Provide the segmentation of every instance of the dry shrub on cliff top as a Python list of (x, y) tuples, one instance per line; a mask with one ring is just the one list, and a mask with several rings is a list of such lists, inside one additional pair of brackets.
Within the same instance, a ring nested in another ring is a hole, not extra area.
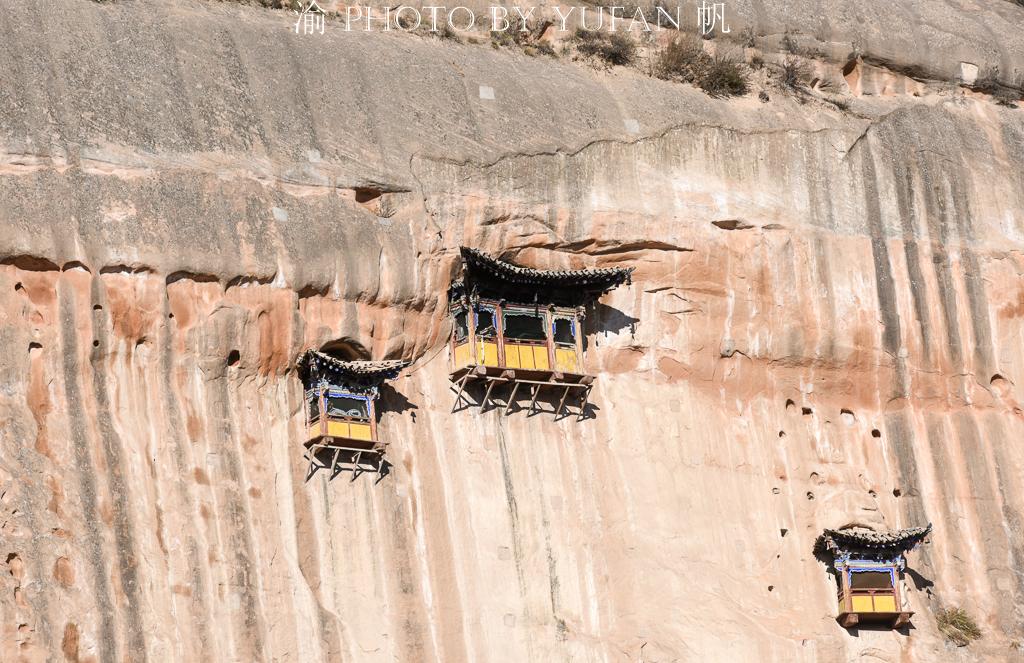
[(982, 637), (982, 632), (973, 618), (963, 608), (949, 608), (937, 612), (936, 620), (939, 631), (951, 642), (962, 647)]
[(748, 89), (747, 77), (740, 64), (733, 59), (726, 57), (713, 57), (704, 51), (700, 41), (692, 36), (683, 36), (672, 41), (660, 52), (654, 64), (653, 71), (658, 78), (695, 84), (710, 95), (715, 97), (744, 95)]
[(616, 32), (610, 33), (578, 28), (572, 37), (581, 55), (595, 57), (609, 65), (625, 66), (633, 63), (636, 58), (636, 44), (628, 34)]
[(748, 88), (746, 76), (738, 62), (730, 58), (722, 56), (716, 56), (698, 83), (699, 87), (712, 96), (718, 97), (729, 96), (741, 96), (747, 93)]
[(693, 83), (697, 81), (710, 58), (704, 51), (700, 41), (692, 36), (683, 36), (672, 41), (660, 52), (654, 65), (654, 72), (655, 76), (664, 80), (673, 80), (682, 82)]
[(810, 70), (806, 64), (800, 59), (796, 57), (789, 57), (784, 62), (782, 66), (782, 84), (787, 88), (794, 90), (803, 90), (806, 86), (807, 82), (810, 77)]

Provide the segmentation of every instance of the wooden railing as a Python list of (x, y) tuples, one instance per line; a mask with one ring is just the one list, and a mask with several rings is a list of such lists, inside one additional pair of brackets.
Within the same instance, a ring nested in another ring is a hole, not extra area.
[(840, 612), (867, 613), (895, 613), (899, 611), (896, 599), (896, 592), (892, 589), (854, 589), (847, 593), (840, 592), (839, 599)]

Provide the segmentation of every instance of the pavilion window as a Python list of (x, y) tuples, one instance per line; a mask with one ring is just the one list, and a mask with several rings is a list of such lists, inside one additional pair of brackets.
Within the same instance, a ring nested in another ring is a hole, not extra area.
[(852, 590), (892, 590), (893, 586), (891, 573), (888, 571), (881, 572), (877, 571), (853, 571), (851, 574), (850, 585)]
[(468, 338), (469, 331), (468, 326), (468, 315), (466, 309), (460, 309), (454, 315), (454, 326), (455, 342), (460, 343), (464, 341)]
[(319, 392), (311, 392), (308, 397), (308, 423), (314, 423), (320, 420), (320, 403)]
[(492, 309), (481, 307), (476, 310), (476, 335), (482, 338), (495, 338), (497, 334), (495, 323), (495, 311)]
[(561, 317), (556, 317), (553, 323), (553, 339), (556, 344), (563, 345), (574, 345), (576, 341), (575, 338), (575, 325), (572, 319)]
[(330, 418), (340, 418), (365, 420), (369, 418), (367, 403), (367, 399), (350, 396), (346, 396), (331, 394), (327, 400), (327, 416)]
[(503, 316), (504, 328), (504, 335), (506, 339), (526, 341), (546, 341), (547, 337), (543, 314), (537, 314), (529, 312), (518, 312), (506, 311)]

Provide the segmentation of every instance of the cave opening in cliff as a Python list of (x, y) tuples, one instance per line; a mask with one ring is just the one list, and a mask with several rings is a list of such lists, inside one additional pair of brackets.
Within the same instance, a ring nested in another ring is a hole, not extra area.
[(548, 407), (557, 417), (568, 416), (572, 409), (579, 420), (587, 417), (589, 396), (594, 378), (584, 370), (585, 335), (581, 332), (586, 309), (604, 294), (629, 281), (633, 269), (619, 267), (599, 269), (547, 270), (525, 267), (493, 257), (478, 250), (461, 247), (462, 278), (453, 282), (449, 290), (449, 312), (453, 320), (450, 347), (451, 379), (457, 396), (453, 411), (461, 407), (499, 405), (507, 415), (518, 397), (529, 400), (530, 415)]
[(368, 359), (369, 353), (363, 345), (349, 338), (342, 338), (333, 340), (325, 343), (320, 347), (320, 352), (342, 361), (356, 361)]

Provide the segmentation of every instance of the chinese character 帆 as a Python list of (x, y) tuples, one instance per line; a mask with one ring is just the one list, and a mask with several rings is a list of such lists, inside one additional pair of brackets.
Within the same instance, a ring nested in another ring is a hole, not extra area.
[(302, 34), (314, 34), (318, 32), (322, 35), (325, 29), (325, 15), (322, 9), (317, 5), (316, 0), (311, 0), (308, 5), (304, 7), (300, 5), (301, 11), (295, 9), (294, 12), (298, 17), (294, 27), (295, 34), (299, 34), (301, 25)]
[(726, 34), (730, 32), (730, 28), (727, 26), (725, 16), (725, 3), (707, 3), (706, 0), (702, 0), (700, 6), (698, 6), (698, 24), (702, 35), (708, 35), (713, 31), (717, 21), (721, 33)]

